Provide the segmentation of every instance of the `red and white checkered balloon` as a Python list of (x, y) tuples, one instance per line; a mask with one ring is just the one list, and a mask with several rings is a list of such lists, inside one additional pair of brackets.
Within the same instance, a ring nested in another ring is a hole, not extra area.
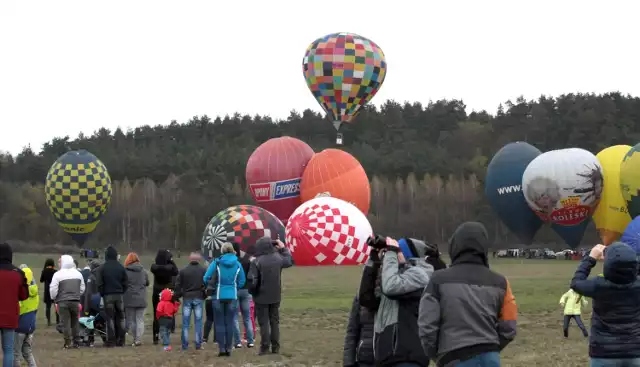
[(332, 197), (318, 197), (304, 203), (296, 209), (289, 219), (285, 231), (286, 244), (290, 250), (297, 266), (332, 265), (355, 265), (364, 263), (368, 260), (369, 248), (365, 242), (373, 233), (372, 228), (366, 216), (355, 206), (340, 199)]

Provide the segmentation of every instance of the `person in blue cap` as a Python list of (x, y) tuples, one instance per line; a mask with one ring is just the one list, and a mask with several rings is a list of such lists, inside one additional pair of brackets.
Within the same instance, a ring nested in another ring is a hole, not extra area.
[[(640, 366), (640, 280), (637, 275), (638, 262), (635, 251), (628, 244), (617, 242), (609, 246), (597, 245), (590, 251), (589, 255), (584, 257), (577, 269), (571, 282), (571, 289), (582, 296), (593, 298), (593, 311), (591, 323), (591, 332), (589, 344), (590, 367), (611, 366)], [(588, 279), (591, 271), (598, 261), (604, 258), (603, 275)]]

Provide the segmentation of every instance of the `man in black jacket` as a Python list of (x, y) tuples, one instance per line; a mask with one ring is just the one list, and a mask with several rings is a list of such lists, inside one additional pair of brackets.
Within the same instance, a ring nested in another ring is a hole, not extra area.
[(107, 327), (107, 346), (124, 346), (125, 338), (125, 326), (124, 295), (127, 288), (128, 278), (125, 267), (118, 262), (118, 255), (117, 251), (114, 247), (108, 246), (105, 252), (105, 263), (98, 268), (95, 273), (96, 277), (96, 285), (99, 292), (103, 298), (104, 307), (108, 318)]
[(374, 313), (365, 307), (360, 306), (357, 295), (353, 301), (348, 323), (344, 344), (343, 367), (367, 367), (374, 366), (375, 362), (373, 349), (374, 325)]
[(261, 342), (259, 355), (268, 354), (270, 346), (273, 354), (279, 353), (280, 346), (279, 339), (279, 310), (282, 290), (281, 283), (281, 270), (292, 266), (291, 254), (281, 241), (273, 241), (268, 237), (263, 237), (256, 242), (255, 249), (255, 257), (251, 263), (247, 283), (249, 283), (249, 292), (254, 296), (255, 310), (260, 328)]
[(179, 272), (176, 282), (174, 297), (176, 299), (182, 298), (182, 331), (181, 336), (182, 346), (182, 350), (188, 350), (188, 343), (191, 314), (194, 314), (195, 340), (195, 346), (196, 350), (201, 349), (203, 327), (202, 323), (204, 298), (205, 298), (203, 279), (206, 270), (200, 263), (201, 257), (199, 253), (192, 253), (189, 258), (189, 264)]

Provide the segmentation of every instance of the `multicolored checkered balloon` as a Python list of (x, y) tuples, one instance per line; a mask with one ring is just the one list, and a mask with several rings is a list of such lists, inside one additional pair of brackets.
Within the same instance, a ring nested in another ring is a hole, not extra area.
[(385, 78), (387, 66), (384, 54), (378, 45), (370, 40), (358, 35), (349, 33), (334, 33), (317, 39), (307, 48), (303, 61), (303, 72), (309, 88), (317, 100), (332, 120), (337, 130), (343, 122), (350, 123), (364, 105), (372, 99), (380, 88)]
[(50, 210), (64, 231), (69, 234), (78, 245), (83, 245), (90, 234), (94, 231), (102, 216), (107, 210), (112, 194), (112, 186), (110, 177), (104, 164), (94, 155), (84, 150), (67, 152), (56, 160), (50, 168), (46, 178), (45, 189), (46, 202)]
[(255, 243), (262, 237), (271, 237), (273, 240), (278, 239), (284, 239), (284, 226), (281, 221), (270, 212), (264, 209), (255, 206), (247, 205), (233, 206), (221, 211), (212, 218), (206, 227), (202, 239), (202, 254), (209, 258), (215, 258), (219, 256), (222, 245), (227, 242), (238, 245), (240, 249), (240, 256), (253, 255)]

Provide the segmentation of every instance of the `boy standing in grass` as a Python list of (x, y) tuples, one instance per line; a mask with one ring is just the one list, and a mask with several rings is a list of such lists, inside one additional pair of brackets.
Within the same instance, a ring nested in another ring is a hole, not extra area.
[(561, 298), (559, 303), (564, 309), (563, 332), (565, 338), (568, 338), (568, 330), (571, 319), (575, 319), (576, 323), (583, 333), (584, 337), (588, 337), (588, 333), (581, 319), (581, 310), (582, 306), (586, 306), (588, 303), (586, 298), (577, 293), (573, 289), (569, 289)]
[(180, 307), (180, 302), (172, 302), (173, 296), (173, 292), (169, 289), (164, 289), (161, 293), (159, 302), (156, 309), (156, 316), (159, 326), (159, 331), (163, 346), (164, 351), (171, 351), (172, 349), (170, 345), (170, 332), (171, 328), (174, 323), (174, 318)]
[(36, 314), (38, 309), (39, 301), (38, 287), (33, 277), (32, 270), (24, 264), (19, 267), (25, 275), (28, 286), (29, 297), (25, 300), (19, 302), (20, 310), (19, 322), (14, 339), (14, 365), (20, 365), (20, 356), (22, 355), (29, 367), (36, 367), (36, 362), (33, 354), (32, 347), (33, 335), (35, 331), (36, 323)]

